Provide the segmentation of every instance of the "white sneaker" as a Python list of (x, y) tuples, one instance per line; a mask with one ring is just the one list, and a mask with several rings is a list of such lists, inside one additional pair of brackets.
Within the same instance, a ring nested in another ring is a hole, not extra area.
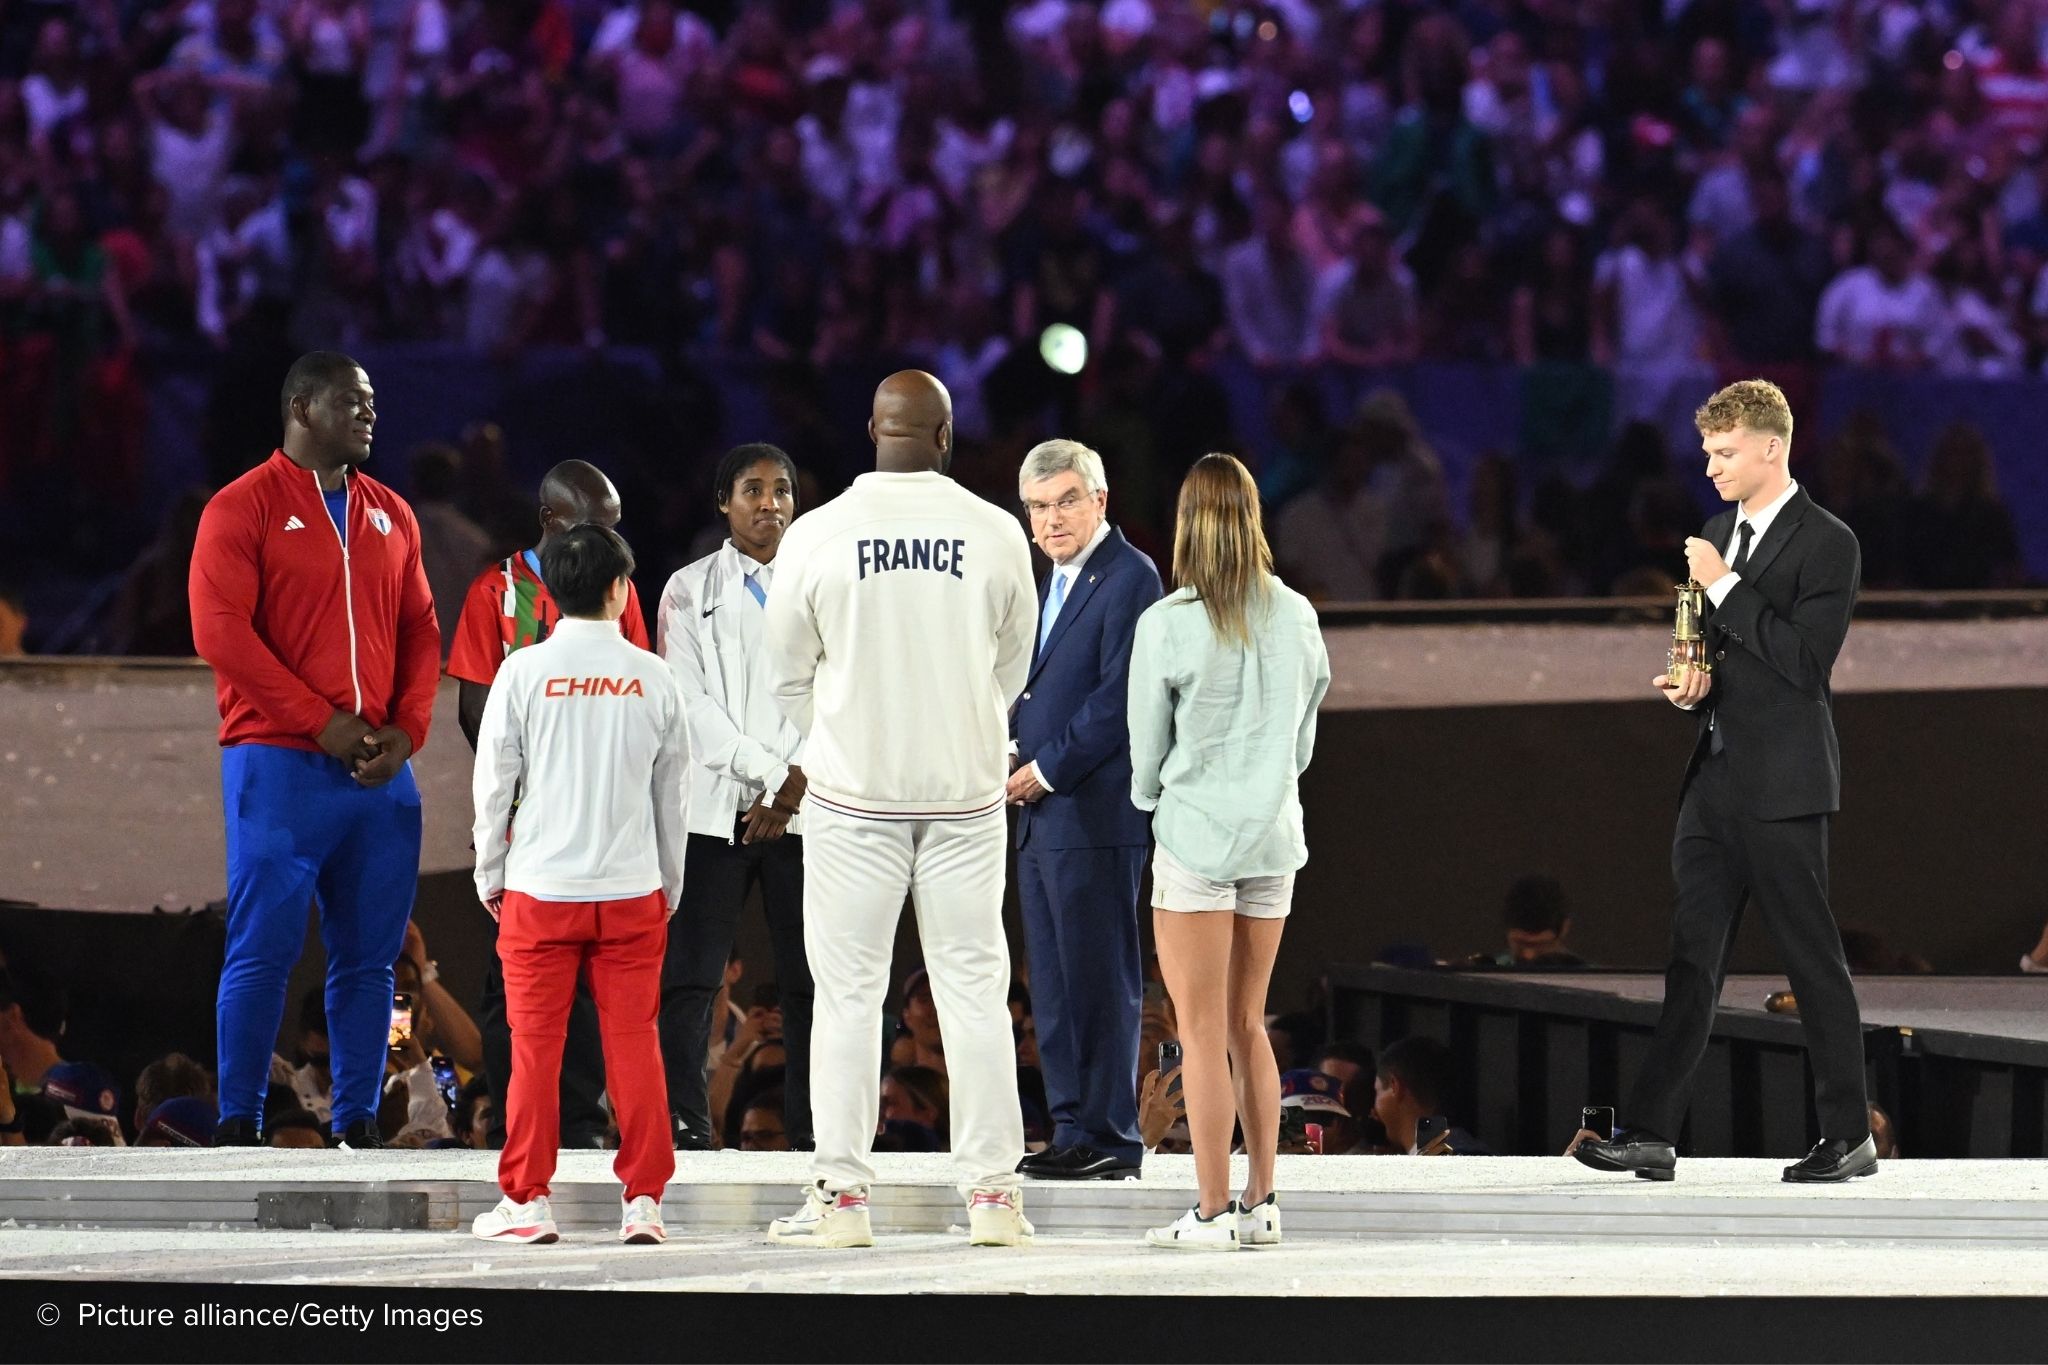
[(779, 1243), (837, 1249), (873, 1246), (868, 1195), (865, 1186), (837, 1192), (827, 1191), (821, 1181), (806, 1188), (804, 1206), (793, 1215), (773, 1220), (769, 1230), (770, 1239)]
[(555, 1243), (559, 1238), (548, 1197), (541, 1196), (523, 1204), (506, 1197), (493, 1209), (478, 1215), (472, 1222), (472, 1234), (478, 1239), (495, 1242), (542, 1244)]
[(1281, 1217), (1276, 1194), (1270, 1193), (1259, 1205), (1247, 1207), (1240, 1201), (1238, 1205), (1238, 1238), (1240, 1245), (1250, 1249), (1277, 1246), (1281, 1243)]
[(624, 1205), (619, 1239), (622, 1243), (633, 1245), (662, 1243), (666, 1240), (665, 1227), (659, 1203), (650, 1196), (639, 1196)]
[(1025, 1246), (1033, 1241), (1036, 1229), (1021, 1213), (1021, 1191), (1007, 1189), (979, 1188), (972, 1191), (968, 1206), (970, 1246)]
[(1204, 1220), (1199, 1215), (1199, 1205), (1193, 1206), (1172, 1224), (1148, 1230), (1144, 1241), (1153, 1247), (1203, 1251), (1236, 1251), (1240, 1247), (1236, 1204), (1234, 1200), (1212, 1218)]

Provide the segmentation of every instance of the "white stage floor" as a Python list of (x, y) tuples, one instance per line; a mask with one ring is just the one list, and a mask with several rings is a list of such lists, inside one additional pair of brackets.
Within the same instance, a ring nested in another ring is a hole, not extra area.
[(1987, 1244), (1944, 1246), (1779, 1241), (1763, 1247), (1728, 1238), (1688, 1245), (1634, 1243), (1610, 1237), (1559, 1242), (1295, 1239), (1277, 1249), (1220, 1256), (1152, 1250), (1126, 1238), (1041, 1235), (1029, 1249), (968, 1249), (961, 1237), (927, 1233), (880, 1237), (874, 1250), (829, 1252), (777, 1247), (755, 1234), (677, 1234), (661, 1247), (621, 1247), (606, 1230), (580, 1230), (547, 1247), (495, 1247), (453, 1233), (260, 1232), (211, 1229), (170, 1231), (0, 1231), (0, 1277), (83, 1282), (192, 1282), (252, 1285), (844, 1294), (988, 1294), (1390, 1297), (1792, 1297), (2039, 1296), (2045, 1273), (2041, 1247), (2022, 1255)]
[[(767, 1245), (759, 1228), (795, 1204), (806, 1161), (800, 1154), (684, 1153), (665, 1201), (673, 1239), (663, 1248), (621, 1248), (612, 1239), (619, 1204), (605, 1153), (568, 1154), (555, 1193), (565, 1241), (552, 1247), (487, 1247), (457, 1230), (496, 1199), (491, 1153), (109, 1152), (18, 1148), (0, 1157), (0, 1278), (284, 1284), (874, 1293), (1445, 1295), (2037, 1295), (2048, 1260), (2048, 1161), (1898, 1162), (1846, 1188), (1785, 1186), (1778, 1161), (1683, 1161), (1676, 1183), (1656, 1184), (1595, 1173), (1563, 1159), (1282, 1158), (1280, 1173), (1289, 1245), (1225, 1258), (1153, 1251), (1135, 1243), (1145, 1226), (1171, 1219), (1191, 1198), (1191, 1160), (1153, 1157), (1142, 1182), (1027, 1186), (1026, 1207), (1041, 1235), (1031, 1250), (969, 1250), (957, 1230), (961, 1214), (948, 1158), (898, 1155), (877, 1160), (874, 1252), (814, 1252)], [(333, 1231), (306, 1223), (373, 1225)]]

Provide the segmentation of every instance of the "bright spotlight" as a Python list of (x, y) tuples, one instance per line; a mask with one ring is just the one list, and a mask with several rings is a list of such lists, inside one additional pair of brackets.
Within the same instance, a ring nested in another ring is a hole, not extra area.
[(1086, 366), (1088, 349), (1086, 338), (1080, 330), (1067, 323), (1054, 323), (1044, 329), (1040, 343), (1040, 353), (1043, 360), (1052, 370), (1065, 375), (1076, 375)]

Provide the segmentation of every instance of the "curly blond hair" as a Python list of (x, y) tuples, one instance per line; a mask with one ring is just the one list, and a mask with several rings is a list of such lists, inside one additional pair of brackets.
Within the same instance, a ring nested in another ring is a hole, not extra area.
[(1793, 418), (1786, 396), (1777, 385), (1761, 378), (1734, 382), (1716, 392), (1695, 414), (1695, 426), (1704, 437), (1741, 428), (1778, 436), (1789, 445), (1793, 429)]

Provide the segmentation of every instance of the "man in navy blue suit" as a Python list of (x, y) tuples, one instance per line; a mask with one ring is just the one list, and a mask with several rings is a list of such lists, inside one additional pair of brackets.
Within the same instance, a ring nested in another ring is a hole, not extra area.
[(1138, 619), (1163, 593), (1154, 562), (1127, 542), (1106, 519), (1107, 490), (1101, 458), (1078, 442), (1052, 439), (1030, 450), (1019, 476), (1033, 540), (1054, 564), (1040, 591), (1040, 625), (1029, 679), (1012, 715), (1017, 755), (1007, 794), (1019, 811), (1015, 836), (1034, 1020), (1054, 1132), (1051, 1145), (1019, 1165), (1024, 1175), (1052, 1179), (1125, 1179), (1137, 1177), (1143, 1153), (1137, 1125), (1136, 1090), (1142, 982), (1138, 910), (1139, 879), (1149, 841), (1148, 816), (1132, 805), (1127, 709), (1129, 659)]

